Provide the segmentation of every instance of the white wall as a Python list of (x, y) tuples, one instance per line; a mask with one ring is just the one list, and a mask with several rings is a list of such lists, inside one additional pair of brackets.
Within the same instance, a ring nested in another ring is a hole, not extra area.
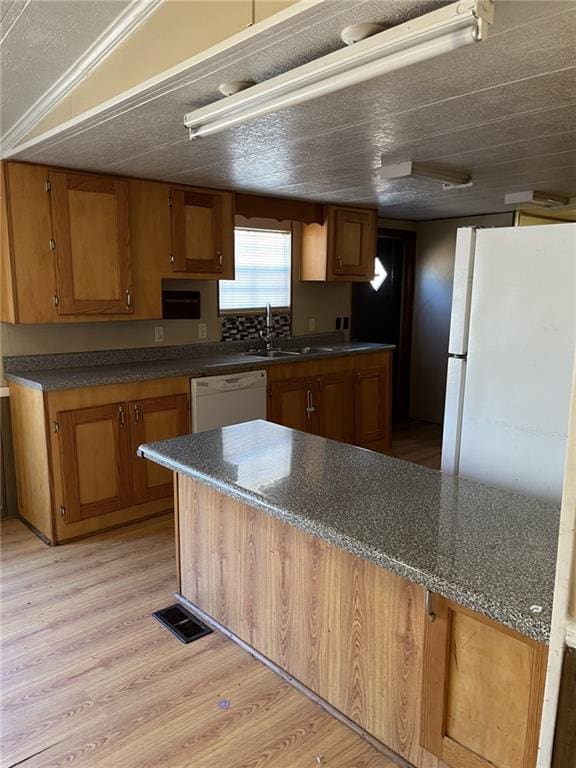
[(418, 223), (417, 228), (414, 310), (412, 346), (410, 417), (436, 423), (442, 423), (444, 410), (447, 358), (455, 252), (456, 232), (459, 227), (473, 225), (486, 227), (513, 226), (513, 213), (504, 213), (491, 215), (438, 220)]

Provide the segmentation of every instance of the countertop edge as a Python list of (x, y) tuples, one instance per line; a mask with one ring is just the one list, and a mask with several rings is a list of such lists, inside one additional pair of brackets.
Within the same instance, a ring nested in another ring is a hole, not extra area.
[(137, 451), (138, 456), (154, 461), (168, 469), (196, 480), (232, 498), (250, 505), (281, 521), (293, 526), (306, 533), (335, 546), (352, 555), (373, 563), (456, 603), (483, 615), (539, 643), (549, 645), (550, 627), (547, 622), (540, 621), (536, 615), (528, 619), (524, 616), (516, 622), (510, 615), (510, 609), (494, 600), (489, 606), (485, 597), (477, 593), (463, 593), (463, 588), (374, 550), (362, 542), (344, 535), (330, 526), (316, 522), (312, 525), (305, 517), (268, 503), (257, 494), (235, 484), (222, 482), (211, 476), (193, 469), (174, 460), (168, 459), (142, 444)]
[[(204, 365), (199, 362), (197, 368), (192, 365), (189, 369), (180, 371), (168, 370), (164, 372), (157, 370), (148, 372), (144, 371), (114, 375), (99, 375), (98, 381), (90, 382), (74, 382), (46, 384), (24, 375), (28, 373), (41, 375), (49, 371), (62, 371), (63, 379), (67, 369), (51, 369), (23, 372), (4, 372), (7, 381), (45, 392), (96, 387), (118, 384), (127, 384), (169, 378), (189, 378), (195, 376), (217, 375), (230, 372), (231, 369), (240, 372), (281, 365), (294, 364), (309, 361), (361, 355), (382, 353), (395, 350), (397, 346), (390, 344), (383, 344), (376, 348), (353, 349), (270, 359), (270, 358), (254, 356), (251, 360), (226, 362)], [(176, 366), (179, 359), (162, 361), (150, 361), (156, 363), (165, 362), (167, 366)], [(93, 370), (98, 371), (99, 367), (95, 365)], [(124, 364), (115, 364), (120, 368)], [(237, 358), (239, 354), (231, 355)]]

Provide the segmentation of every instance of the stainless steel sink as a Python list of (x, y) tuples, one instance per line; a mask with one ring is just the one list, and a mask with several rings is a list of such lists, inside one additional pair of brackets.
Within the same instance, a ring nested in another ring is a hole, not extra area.
[(252, 356), (262, 358), (270, 358), (289, 357), (300, 354), (296, 351), (280, 350), (255, 350), (243, 353), (247, 356)]

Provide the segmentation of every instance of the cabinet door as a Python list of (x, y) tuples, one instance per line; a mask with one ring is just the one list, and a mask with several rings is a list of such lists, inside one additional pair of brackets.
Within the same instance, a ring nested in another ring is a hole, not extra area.
[(301, 431), (314, 433), (316, 429), (316, 409), (314, 399), (314, 380), (309, 377), (275, 382), (269, 386), (269, 417), (271, 421)]
[(328, 226), (329, 248), (332, 266), (332, 272), (336, 275), (363, 276), (370, 280), (374, 275), (374, 264), (376, 248), (376, 217), (374, 211), (335, 207), (331, 207), (328, 212)]
[(59, 314), (115, 314), (132, 312), (131, 272), (129, 230), (129, 182), (112, 178), (57, 172), (51, 172), (50, 177), (52, 213), (56, 264), (57, 306)]
[(231, 194), (207, 191), (187, 191), (172, 189), (170, 193), (171, 210), (172, 252), (171, 258), (174, 271), (216, 275), (233, 278), (233, 244), (233, 211)]
[(62, 412), (57, 415), (59, 434), (65, 514), (66, 522), (73, 522), (125, 508), (131, 505), (131, 493), (128, 426), (126, 416), (126, 406), (123, 402)]
[(364, 445), (376, 441), (390, 442), (390, 429), (391, 395), (390, 386), (391, 382), (390, 371), (390, 364), (356, 371), (354, 386), (354, 439), (357, 444)]
[(134, 502), (138, 504), (171, 496), (173, 491), (172, 472), (167, 469), (136, 455), (137, 447), (143, 443), (153, 442), (190, 433), (188, 405), (188, 397), (185, 393), (133, 401), (129, 403), (134, 496)]
[(343, 442), (354, 442), (354, 390), (353, 375), (351, 371), (345, 371), (321, 375), (316, 381), (317, 403), (317, 431), (321, 436)]
[(547, 661), (547, 647), (441, 597), (434, 594), (432, 603), (433, 621), (427, 623), (424, 654), (422, 746), (452, 768), (535, 768)]

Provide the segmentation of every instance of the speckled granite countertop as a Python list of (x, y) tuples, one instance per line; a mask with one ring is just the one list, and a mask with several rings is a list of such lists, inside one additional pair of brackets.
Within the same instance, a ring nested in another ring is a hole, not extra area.
[[(166, 359), (140, 360), (99, 364), (93, 360), (96, 353), (86, 353), (91, 364), (77, 367), (59, 367), (31, 370), (20, 370), (13, 368), (5, 373), (6, 379), (26, 386), (45, 391), (61, 390), (184, 376), (192, 377), (256, 369), (277, 364), (284, 364), (344, 355), (372, 353), (396, 348), (392, 345), (360, 343), (331, 343), (331, 351), (320, 351), (307, 354), (273, 358), (251, 356), (239, 351), (234, 351), (225, 344), (220, 352), (217, 344), (211, 345), (210, 350)], [(285, 348), (293, 348), (310, 343), (306, 339), (299, 342), (294, 340)]]
[(255, 421), (142, 446), (139, 452), (148, 459), (206, 483), (265, 512), (356, 555), (377, 564), (541, 642), (549, 641), (559, 515), (557, 507), (526, 497), (448, 475), (367, 450), (299, 432), (264, 421)]

